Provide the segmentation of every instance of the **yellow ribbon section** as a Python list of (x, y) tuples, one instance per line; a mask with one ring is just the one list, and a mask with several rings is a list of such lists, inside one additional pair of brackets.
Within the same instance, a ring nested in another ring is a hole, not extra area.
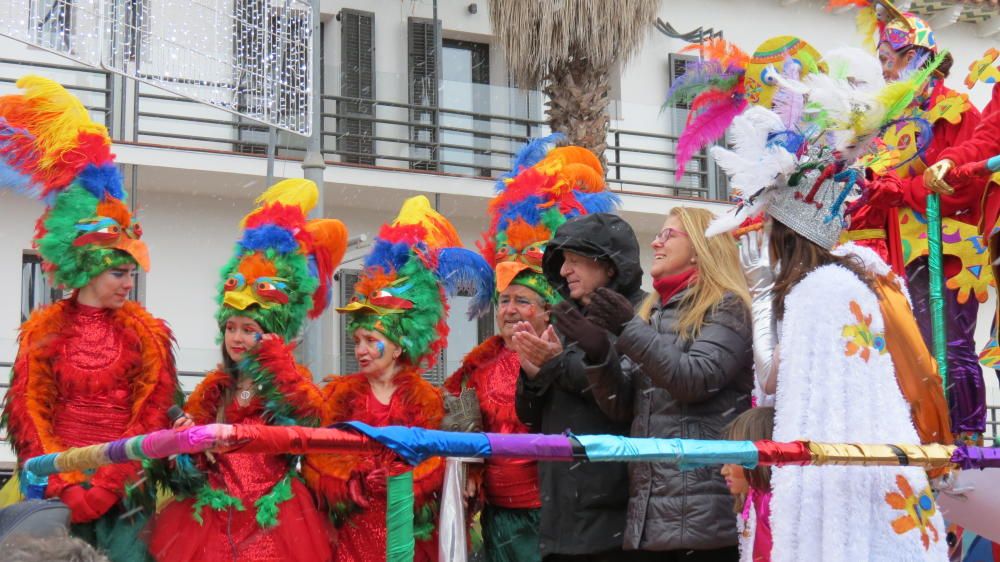
[(897, 466), (902, 465), (898, 450), (904, 454), (909, 466), (916, 466), (924, 468), (945, 468), (951, 466), (951, 457), (956, 447), (937, 444), (919, 445), (891, 445), (834, 444), (809, 442), (808, 446), (812, 457), (812, 465), (850, 465), (873, 466)]

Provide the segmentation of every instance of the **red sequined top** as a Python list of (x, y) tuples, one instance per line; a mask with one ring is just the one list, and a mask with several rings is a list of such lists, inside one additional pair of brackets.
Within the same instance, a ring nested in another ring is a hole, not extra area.
[[(473, 388), (477, 395), (482, 413), (485, 431), (496, 433), (529, 433), (528, 429), (517, 416), (514, 404), (520, 364), (515, 352), (505, 346), (502, 337), (494, 336), (470, 352), (465, 358), (462, 365), (445, 383), (445, 389), (456, 395), (464, 388)], [(484, 477), (484, 485), (487, 503), (506, 508), (541, 508), (537, 463), (533, 461), (520, 459), (487, 459)]]
[[(153, 317), (140, 304), (129, 302), (117, 309), (101, 309), (83, 305), (70, 298), (35, 311), (21, 329), (18, 352), (4, 409), (9, 434), (19, 462), (38, 455), (62, 451), (69, 447), (95, 444), (165, 428), (168, 424), (166, 412), (174, 403), (177, 387), (172, 350), (172, 335), (164, 323)], [(78, 472), (50, 476), (46, 496), (57, 497), (66, 486), (89, 480), (91, 484), (121, 494), (125, 483), (137, 476), (138, 462), (101, 467), (89, 478)]]

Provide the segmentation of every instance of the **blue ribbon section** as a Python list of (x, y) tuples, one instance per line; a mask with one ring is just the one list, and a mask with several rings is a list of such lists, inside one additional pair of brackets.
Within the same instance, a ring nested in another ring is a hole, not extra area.
[(492, 452), (486, 433), (456, 433), (412, 427), (396, 426), (374, 427), (361, 422), (353, 421), (336, 424), (332, 427), (341, 429), (350, 428), (378, 441), (412, 465), (416, 465), (430, 457), (437, 456), (488, 457)]
[(678, 464), (681, 470), (724, 464), (738, 464), (748, 468), (756, 467), (758, 460), (758, 450), (752, 441), (722, 441), (679, 439), (645, 438), (633, 438), (611, 435), (574, 435), (586, 451), (588, 459), (595, 462), (635, 460), (653, 462), (669, 462)]
[(987, 168), (991, 171), (995, 172), (1000, 171), (1000, 155), (996, 155), (987, 161)]
[(56, 453), (51, 453), (29, 459), (24, 465), (23, 469), (18, 474), (21, 493), (27, 499), (44, 499), (44, 494), (47, 487), (49, 474), (53, 474), (59, 472), (55, 465), (55, 458), (59, 455)]

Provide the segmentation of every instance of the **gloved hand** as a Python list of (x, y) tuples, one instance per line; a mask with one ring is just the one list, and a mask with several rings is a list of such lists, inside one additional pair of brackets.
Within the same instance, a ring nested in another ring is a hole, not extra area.
[(932, 192), (945, 195), (950, 195), (954, 193), (954, 188), (945, 180), (949, 173), (955, 166), (954, 162), (947, 159), (943, 159), (930, 166), (924, 171), (923, 178), (924, 184), (927, 189)]
[(592, 363), (600, 363), (604, 361), (610, 349), (610, 343), (607, 331), (585, 317), (574, 305), (564, 301), (555, 307), (552, 312), (555, 322), (556, 329), (569, 340), (575, 342), (585, 354), (588, 361)]
[(956, 168), (947, 176), (947, 180), (956, 184), (960, 184), (972, 180), (984, 180), (992, 175), (994, 172), (989, 169), (988, 164), (989, 160), (982, 161), (964, 164)]
[(119, 496), (113, 492), (99, 487), (87, 489), (79, 485), (72, 485), (65, 488), (60, 495), (60, 500), (71, 509), (71, 523), (86, 523), (99, 518), (118, 502)]
[(773, 294), (774, 276), (769, 254), (769, 238), (763, 230), (754, 230), (741, 236), (739, 249), (741, 264), (751, 297), (751, 309), (753, 336), (753, 350), (756, 376), (759, 389), (766, 394), (774, 394), (768, 390), (772, 385), (772, 379), (775, 375), (774, 352), (777, 341), (777, 331), (773, 316)]
[(631, 302), (624, 296), (606, 287), (596, 289), (587, 307), (586, 318), (590, 320), (595, 324), (616, 335), (620, 335), (626, 323), (632, 319), (635, 314)]

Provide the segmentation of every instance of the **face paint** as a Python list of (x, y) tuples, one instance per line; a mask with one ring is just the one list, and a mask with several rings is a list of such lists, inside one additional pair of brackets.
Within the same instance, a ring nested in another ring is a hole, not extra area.
[(385, 346), (385, 344), (381, 341), (376, 341), (375, 343), (375, 347), (378, 353), (378, 357), (380, 358), (384, 356)]

